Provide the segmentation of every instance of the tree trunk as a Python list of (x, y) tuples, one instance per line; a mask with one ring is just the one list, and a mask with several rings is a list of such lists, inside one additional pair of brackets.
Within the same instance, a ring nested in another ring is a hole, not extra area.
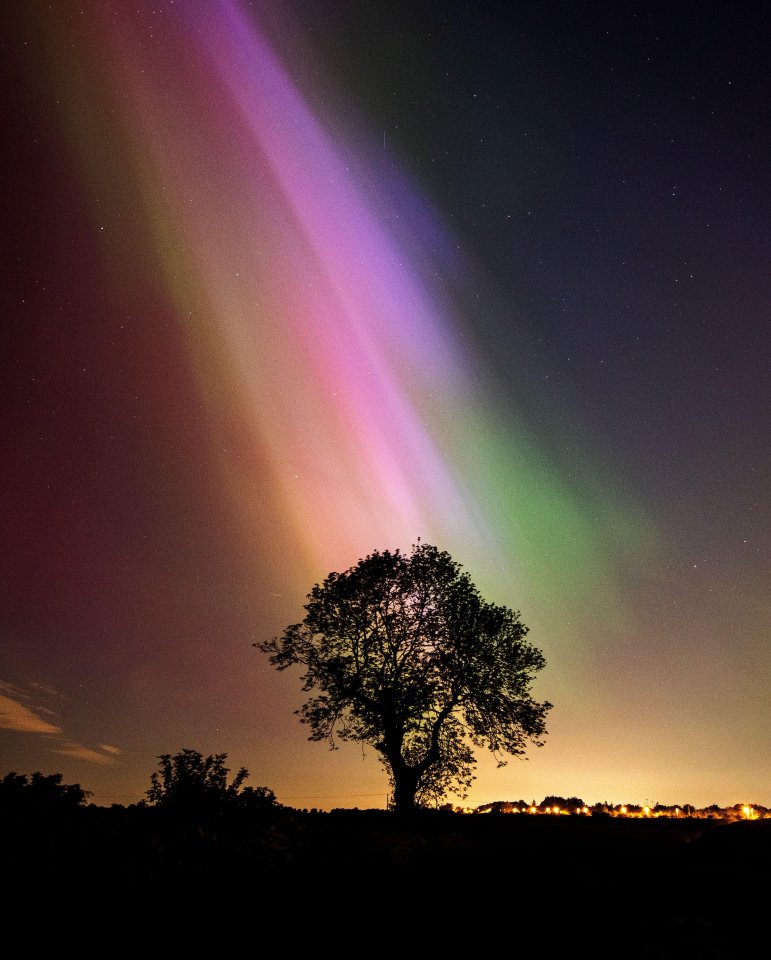
[(416, 794), (419, 776), (412, 770), (401, 763), (398, 769), (392, 769), (394, 788), (393, 804), (396, 813), (410, 813), (416, 809)]

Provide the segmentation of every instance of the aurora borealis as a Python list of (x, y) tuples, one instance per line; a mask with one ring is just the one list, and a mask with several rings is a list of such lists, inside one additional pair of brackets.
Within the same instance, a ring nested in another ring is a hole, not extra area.
[(488, 599), (518, 609), (548, 661), (534, 694), (554, 703), (546, 746), (500, 770), (482, 755), (470, 802), (575, 794), (590, 802), (771, 803), (766, 725), (770, 704), (768, 518), (768, 193), (763, 116), (769, 76), (749, 25), (723, 36), (707, 14), (694, 27), (649, 8), (600, 20), (558, 4), (450, 6), (440, 17), (426, 5), (87, 1), (81, 4), (12, 4), (5, 17), (9, 270), (5, 291), (3, 533), (0, 717), (1, 770), (59, 772), (107, 804), (140, 800), (160, 754), (188, 748), (223, 753), (292, 806), (383, 806), (388, 783), (372, 751), (311, 745), (293, 713), (302, 700), (298, 675), (274, 673), (251, 643), (299, 619), (310, 586), (375, 549), (409, 548), (419, 537), (451, 552)]

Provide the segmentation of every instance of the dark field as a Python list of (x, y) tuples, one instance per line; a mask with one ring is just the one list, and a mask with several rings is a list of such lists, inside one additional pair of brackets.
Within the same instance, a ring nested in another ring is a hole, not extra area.
[(63, 816), (5, 818), (2, 824), (6, 916), (16, 923), (30, 945), (71, 946), (87, 954), (158, 957), (167, 953), (332, 953), (337, 956), (493, 955), (497, 957), (744, 958), (769, 955), (766, 928), (771, 820), (732, 823), (697, 819), (632, 820), (595, 817), (424, 813), (405, 818), (377, 810), (312, 813), (284, 810), (222, 818), (179, 818), (155, 809), (88, 807)]

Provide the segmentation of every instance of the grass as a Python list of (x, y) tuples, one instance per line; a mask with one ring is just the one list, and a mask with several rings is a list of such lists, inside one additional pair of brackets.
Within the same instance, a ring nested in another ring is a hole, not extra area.
[(545, 958), (565, 956), (638, 960), (687, 959), (745, 960), (761, 932), (771, 840), (771, 820), (731, 823), (698, 819), (637, 819), (424, 813), (404, 818), (382, 811), (303, 812), (283, 809), (258, 815), (240, 810), (229, 816), (182, 817), (155, 809), (89, 807), (61, 816), (3, 820), (3, 874), (12, 891), (6, 916), (26, 903), (42, 917), (58, 917), (51, 930), (64, 939), (78, 916), (81, 947), (111, 956), (118, 938), (125, 953), (152, 957), (168, 952), (253, 952), (272, 944), (272, 952), (320, 952), (346, 956), (486, 954)]

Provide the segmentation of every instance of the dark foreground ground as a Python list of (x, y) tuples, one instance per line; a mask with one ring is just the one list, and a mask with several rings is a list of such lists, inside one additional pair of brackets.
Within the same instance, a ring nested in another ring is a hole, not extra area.
[(28, 948), (75, 948), (81, 955), (159, 957), (168, 954), (333, 954), (338, 957), (405, 956), (583, 957), (652, 960), (659, 958), (715, 958), (736, 960), (767, 955), (771, 820), (732, 823), (691, 819), (624, 820), (607, 818), (427, 813), (404, 819), (383, 811), (349, 811), (326, 814), (282, 810), (258, 815), (182, 819), (152, 809), (87, 807), (62, 817), (5, 817), (0, 827), (6, 937), (15, 933)]

